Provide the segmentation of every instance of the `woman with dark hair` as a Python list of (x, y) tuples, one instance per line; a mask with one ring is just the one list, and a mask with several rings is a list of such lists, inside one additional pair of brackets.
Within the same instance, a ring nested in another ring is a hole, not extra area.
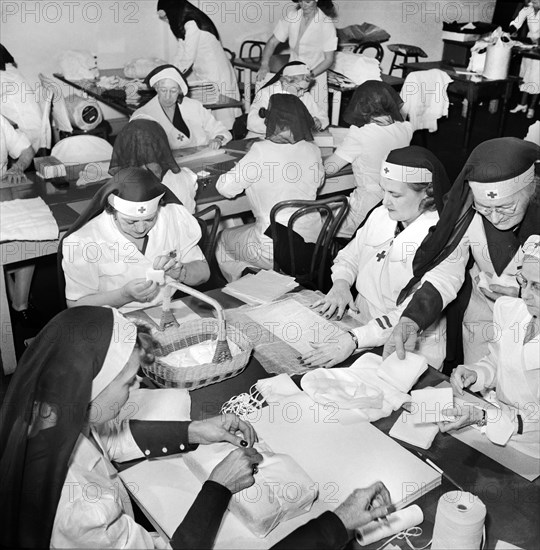
[(196, 205), (195, 198), (197, 187), (197, 176), (187, 167), (179, 167), (172, 154), (165, 132), (158, 122), (150, 120), (138, 119), (130, 122), (123, 128), (116, 138), (110, 164), (109, 172), (112, 176), (122, 169), (131, 167), (148, 169), (167, 187), (173, 192), (190, 214), (194, 214)]
[[(246, 267), (273, 269), (273, 241), (265, 233), (270, 224), (270, 213), (274, 205), (284, 200), (314, 200), (324, 177), (320, 150), (313, 141), (313, 119), (299, 98), (290, 94), (273, 94), (270, 99), (266, 120), (266, 140), (255, 142), (250, 150), (233, 169), (219, 178), (215, 189), (229, 199), (245, 191), (255, 218), (255, 223), (226, 229), (221, 234), (216, 253), (218, 263), (227, 280), (231, 281), (239, 278)], [(317, 213), (300, 217), (293, 228), (306, 242), (315, 243), (321, 228), (321, 220)], [(285, 226), (295, 209), (283, 209), (276, 220)]]
[(294, 12), (289, 12), (278, 23), (264, 49), (261, 61), (261, 67), (257, 75), (257, 80), (264, 80), (269, 70), (270, 59), (279, 43), (288, 41), (291, 52), (290, 61), (301, 61), (307, 64), (316, 81), (313, 92), (316, 102), (324, 112), (328, 114), (328, 95), (327, 76), (326, 71), (333, 65), (338, 42), (336, 30), (332, 20), (336, 15), (333, 2), (324, 0), (294, 0), (298, 6)]
[[(159, 17), (168, 23), (178, 42), (178, 49), (172, 63), (183, 73), (187, 73), (191, 69), (193, 73), (193, 80), (217, 83), (221, 95), (239, 100), (240, 96), (236, 75), (230, 61), (221, 44), (218, 32), (215, 26), (208, 16), (189, 2), (185, 0), (159, 0), (157, 7)], [(234, 123), (235, 118), (241, 115), (241, 109), (222, 109), (215, 111), (214, 116), (224, 124), (226, 128), (230, 130)]]
[[(390, 152), (380, 170), (380, 184), (384, 192), (383, 205), (373, 210), (353, 239), (336, 257), (332, 270), (333, 286), (326, 297), (314, 303), (313, 307), (328, 318), (336, 314), (340, 320), (347, 307), (357, 314), (362, 326), (340, 336), (335, 343), (313, 344), (314, 350), (303, 357), (304, 364), (310, 367), (331, 367), (341, 362), (358, 350), (364, 350), (383, 345), (391, 334), (393, 326), (397, 323), (406, 303), (397, 304), (400, 293), (411, 277), (413, 260), (416, 251), (439, 218), (437, 210), (441, 210), (443, 205), (442, 198), (451, 186), (441, 162), (429, 151), (421, 147), (410, 146)], [(425, 357), (433, 367), (440, 368), (445, 354), (445, 318), (438, 318), (418, 343), (417, 352)], [(350, 289), (354, 285), (359, 293), (354, 300)]]
[(404, 121), (400, 111), (403, 102), (397, 92), (390, 86), (383, 82), (370, 80), (365, 82), (356, 89), (344, 115), (345, 121), (351, 125), (343, 142), (337, 148), (333, 155), (325, 161), (325, 171), (328, 176), (332, 176), (348, 164), (352, 164), (356, 186), (349, 198), (349, 211), (340, 229), (339, 236), (350, 238), (373, 208), (382, 200), (384, 193), (379, 183), (381, 166), (391, 150), (409, 146), (414, 131), (410, 122)]
[(315, 125), (315, 130), (319, 131), (326, 128), (329, 124), (328, 114), (322, 111), (315, 101), (311, 92), (311, 88), (314, 80), (306, 64), (299, 61), (294, 61), (287, 64), (271, 78), (259, 88), (248, 113), (247, 128), (251, 133), (246, 137), (264, 136), (266, 132), (265, 118), (264, 114), (268, 107), (270, 98), (273, 94), (288, 93), (297, 96), (306, 107), (313, 118)]
[(68, 306), (93, 305), (108, 305), (125, 311), (159, 304), (164, 298), (166, 276), (193, 287), (209, 279), (209, 267), (198, 244), (201, 238), (201, 230), (197, 221), (179, 202), (175, 195), (149, 170), (140, 168), (126, 168), (119, 171), (97, 192), (92, 201), (68, 232), (61, 242), (62, 266), (65, 277), (65, 293)]

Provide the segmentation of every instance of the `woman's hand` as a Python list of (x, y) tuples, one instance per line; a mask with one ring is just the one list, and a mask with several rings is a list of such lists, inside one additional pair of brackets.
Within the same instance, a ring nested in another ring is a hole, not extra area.
[(264, 80), (268, 74), (269, 70), (269, 68), (270, 67), (261, 65), (261, 66), (257, 73), (256, 77), (256, 81), (259, 82)]
[(340, 363), (349, 357), (356, 349), (356, 345), (349, 333), (343, 333), (337, 337), (336, 342), (328, 343), (320, 343), (322, 344), (310, 343), (314, 350), (303, 355), (300, 363), (305, 366), (314, 368), (319, 367), (330, 368)]
[(322, 128), (322, 124), (320, 120), (316, 117), (313, 117), (314, 124), (314, 128), (316, 131), (320, 131)]
[(212, 150), (216, 150), (220, 148), (221, 148), (223, 141), (222, 139), (218, 139), (217, 137), (208, 142), (208, 147)]
[(22, 168), (14, 164), (10, 169), (6, 171), (2, 179), (6, 180), (10, 184), (17, 184), (29, 181), (28, 180)]
[(169, 255), (162, 255), (155, 258), (153, 264), (153, 269), (158, 270), (163, 270), (166, 275), (178, 281), (183, 264), (181, 264), (177, 261), (176, 256), (173, 257)]
[(462, 407), (457, 407), (446, 409), (443, 411), (445, 415), (454, 416), (455, 420), (447, 422), (439, 422), (438, 424), (440, 432), (444, 433), (450, 431), (459, 429), (477, 423), (483, 419), (483, 411), (481, 408), (470, 405), (465, 405)]
[(489, 284), (489, 290), (482, 287), (479, 288), (485, 296), (490, 300), (495, 301), (499, 298), (504, 296), (508, 296), (516, 298), (519, 296), (519, 291), (516, 287), (511, 287), (495, 284)]
[(324, 298), (315, 302), (311, 307), (326, 318), (329, 319), (337, 312), (337, 320), (341, 320), (348, 306), (353, 312), (358, 312), (351, 293), (349, 284), (343, 280), (337, 280)]
[(254, 476), (257, 470), (258, 464), (262, 462), (263, 458), (254, 448), (247, 448), (245, 449), (235, 449), (216, 466), (209, 476), (209, 480), (213, 481), (222, 485), (228, 489), (234, 494), (253, 485), (255, 481)]
[(352, 531), (361, 527), (376, 519), (384, 517), (394, 512), (395, 508), (391, 502), (389, 491), (380, 480), (369, 487), (364, 489), (356, 489), (334, 512), (340, 519), (348, 531)]
[(463, 388), (467, 388), (474, 384), (477, 380), (477, 373), (473, 370), (467, 368), (463, 365), (460, 365), (454, 369), (451, 375), (450, 380), (453, 390), (459, 394), (459, 395), (463, 395)]
[(242, 420), (234, 414), (230, 413), (226, 413), (201, 421), (195, 421), (191, 422), (188, 428), (188, 439), (191, 444), (208, 444), (226, 441), (238, 447), (252, 447), (255, 442), (258, 441), (257, 435), (250, 423)]
[(399, 320), (392, 333), (384, 346), (383, 355), (383, 360), (393, 353), (396, 352), (398, 358), (401, 360), (405, 359), (407, 351), (413, 351), (415, 350), (420, 328), (416, 322), (409, 318), (402, 316)]
[(122, 294), (130, 301), (145, 302), (149, 302), (156, 298), (159, 292), (159, 286), (156, 282), (138, 278), (139, 279), (134, 279), (125, 284), (122, 288)]

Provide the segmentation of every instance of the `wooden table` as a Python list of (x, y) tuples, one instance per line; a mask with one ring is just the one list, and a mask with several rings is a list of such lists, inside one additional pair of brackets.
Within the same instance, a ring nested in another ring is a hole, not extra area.
[[(465, 490), (479, 496), (487, 508), (486, 530), (487, 538), (485, 549), (493, 549), (497, 540), (509, 542), (521, 548), (536, 550), (540, 536), (538, 513), (540, 509), (540, 478), (530, 482), (486, 456), (448, 434), (439, 433), (429, 450), (422, 450), (423, 455), (436, 464)], [(192, 402), (191, 415), (193, 419), (204, 419), (218, 414), (222, 404), (231, 397), (247, 391), (259, 379), (271, 376), (265, 371), (257, 360), (252, 357), (245, 371), (234, 378), (190, 392)], [(442, 485), (415, 501), (424, 511), (423, 536), (412, 540), (417, 548), (424, 545), (431, 539), (438, 500), (442, 494), (457, 489), (447, 479), (443, 479)], [(416, 384), (415, 389), (436, 385), (449, 378), (430, 367)], [(226, 308), (236, 307), (244, 303), (215, 289), (208, 293)], [(401, 409), (373, 424), (387, 435), (401, 413)], [(183, 300), (197, 313), (206, 317), (210, 313), (196, 299), (189, 297)], [(409, 444), (395, 440), (410, 451), (421, 450)], [(347, 548), (358, 550), (362, 548), (354, 540)], [(348, 366), (359, 356), (352, 356), (342, 366)], [(375, 549), (382, 545), (380, 541), (364, 548)], [(296, 376), (292, 379), (299, 385), (301, 376)], [(402, 542), (402, 549), (409, 548)]]
[[(53, 76), (59, 80), (85, 93), (128, 117), (132, 115), (134, 111), (146, 103), (152, 96), (148, 96), (141, 98), (137, 104), (129, 104), (124, 100), (112, 97), (106, 94), (107, 89), (99, 87), (97, 81), (83, 80), (70, 80), (58, 73), (53, 73)], [(204, 107), (211, 110), (216, 110), (228, 108), (242, 108), (242, 102), (220, 94), (218, 103), (203, 103)], [(114, 76), (126, 79), (123, 73), (123, 69), (106, 69), (100, 71), (100, 76)]]
[(513, 84), (518, 80), (512, 76), (504, 79), (490, 80), (480, 75), (462, 74), (452, 66), (441, 61), (431, 62), (405, 63), (403, 65), (405, 78), (412, 71), (423, 71), (433, 69), (440, 69), (447, 73), (453, 80), (448, 87), (448, 94), (452, 94), (467, 100), (468, 106), (463, 144), (463, 148), (468, 150), (477, 104), (483, 101), (500, 100), (500, 118), (497, 136), (502, 137), (506, 118), (508, 102), (511, 96)]
[[(41, 197), (50, 208), (58, 224), (61, 235), (71, 226), (78, 216), (78, 212), (71, 205), (79, 210), (85, 201), (89, 201), (105, 180), (82, 187), (75, 186), (76, 177), (71, 177), (68, 189), (56, 189), (49, 183), (44, 181), (33, 173), (29, 173), (30, 183), (12, 186), (2, 183), (0, 189), (0, 201)], [(4, 268), (24, 260), (34, 260), (45, 255), (56, 254), (60, 240), (53, 241), (16, 241), (0, 242), (0, 322), (2, 327), (1, 356), (4, 372), (8, 374), (14, 372), (16, 365), (16, 357), (4, 272)], [(224, 217), (238, 215), (250, 211), (250, 203), (244, 193), (233, 199), (226, 199), (216, 191), (216, 183), (219, 176), (229, 170), (246, 152), (253, 140), (243, 140), (235, 142), (230, 142), (224, 152), (229, 153), (234, 158), (223, 163), (202, 159), (182, 163), (182, 154), (186, 152), (181, 150), (174, 151), (175, 157), (181, 166), (188, 166), (196, 173), (202, 170), (210, 172), (210, 176), (198, 179), (198, 189), (196, 197), (197, 210), (203, 210), (209, 203), (219, 206)], [(318, 195), (323, 197), (351, 190), (355, 185), (351, 167), (326, 180)], [(332, 150), (327, 148), (322, 150), (324, 157), (331, 155)], [(77, 174), (78, 170), (70, 169), (70, 173)]]

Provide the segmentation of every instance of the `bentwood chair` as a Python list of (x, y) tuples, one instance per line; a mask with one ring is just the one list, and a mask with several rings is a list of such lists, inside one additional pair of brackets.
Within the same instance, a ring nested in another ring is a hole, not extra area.
[[(347, 197), (342, 195), (313, 201), (299, 200), (283, 201), (273, 207), (270, 214), (270, 235), (273, 240), (274, 268), (275, 272), (282, 272), (294, 277), (301, 285), (326, 292), (331, 288), (330, 270), (336, 251), (335, 236), (348, 210), (348, 202)], [(302, 237), (293, 230), (295, 222), (304, 215), (319, 213), (322, 220), (322, 226), (316, 243), (306, 243)], [(291, 216), (286, 227), (275, 220), (278, 214), (284, 208), (294, 208), (298, 209)]]
[(375, 50), (375, 54), (373, 56), (381, 63), (383, 59), (384, 55), (384, 51), (380, 43), (374, 42), (365, 42), (356, 47), (353, 51), (353, 53), (358, 54), (364, 54), (365, 51), (370, 50)]

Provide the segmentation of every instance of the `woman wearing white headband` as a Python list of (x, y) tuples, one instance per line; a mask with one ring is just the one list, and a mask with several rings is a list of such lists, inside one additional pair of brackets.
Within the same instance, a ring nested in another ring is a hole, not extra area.
[(308, 111), (313, 118), (315, 125), (314, 129), (318, 131), (326, 128), (329, 124), (328, 114), (318, 106), (311, 92), (313, 80), (309, 68), (304, 62), (294, 61), (287, 64), (271, 78), (259, 88), (248, 114), (247, 127), (250, 132), (247, 137), (264, 137), (266, 133), (266, 128), (264, 112), (267, 110), (270, 98), (274, 94), (288, 93), (298, 97), (306, 107)]
[(90, 204), (62, 240), (60, 251), (61, 268), (65, 277), (65, 294), (68, 306), (85, 305), (106, 305), (127, 310), (140, 308), (158, 304), (163, 300), (164, 286), (167, 277), (192, 286), (205, 282), (209, 277), (209, 267), (198, 244), (201, 237), (201, 230), (197, 221), (179, 202), (177, 198), (151, 171), (141, 168), (126, 168), (119, 171), (98, 191)]
[(270, 59), (279, 43), (288, 42), (291, 50), (290, 61), (301, 61), (307, 64), (316, 80), (313, 91), (316, 102), (324, 112), (328, 113), (328, 98), (327, 71), (333, 64), (338, 43), (337, 34), (333, 20), (336, 16), (336, 11), (332, 0), (293, 0), (297, 5), (295, 10), (290, 9), (275, 27), (272, 37), (268, 41), (263, 52), (260, 69), (257, 75), (257, 80), (264, 80), (269, 70)]
[(153, 70), (146, 78), (146, 83), (157, 91), (157, 95), (133, 113), (131, 120), (142, 118), (154, 120), (160, 124), (166, 132), (170, 147), (174, 150), (189, 147), (206, 145), (213, 149), (218, 149), (232, 139), (232, 135), (221, 122), (215, 119), (211, 112), (198, 101), (187, 96), (189, 90), (188, 85), (181, 72), (172, 65), (163, 65)]
[[(430, 230), (439, 220), (438, 210), (442, 209), (442, 197), (449, 187), (449, 182), (443, 166), (431, 152), (421, 147), (411, 146), (392, 151), (382, 165), (380, 183), (384, 194), (382, 206), (375, 208), (358, 230), (353, 240), (337, 255), (332, 268), (333, 285), (326, 297), (314, 303), (312, 307), (329, 319), (335, 314), (340, 320), (348, 306), (361, 321), (362, 326), (340, 336), (332, 343), (312, 343), (314, 350), (304, 355), (301, 362), (309, 367), (331, 367), (341, 362), (357, 351), (363, 351), (383, 345), (390, 335), (407, 303), (397, 303), (401, 292), (412, 275), (412, 263), (416, 251)], [(435, 321), (418, 344), (417, 352), (423, 355), (433, 367), (440, 368), (445, 354), (445, 321), (443, 317)], [(358, 296), (354, 300), (351, 291), (353, 287), (358, 291)]]
[(473, 392), (494, 390), (486, 397), (495, 406), (475, 407), (469, 406), (450, 410), (449, 414), (456, 415), (456, 421), (440, 424), (440, 431), (445, 432), (461, 428), (475, 423), (485, 427), (485, 434), (490, 441), (499, 445), (509, 444), (521, 451), (536, 458), (540, 458), (540, 421), (538, 413), (540, 409), (540, 249), (540, 235), (531, 235), (523, 247), (522, 265), (516, 278), (521, 290), (521, 298), (502, 297), (495, 302), (493, 323), (498, 337), (489, 343), (487, 355), (473, 364), (460, 365), (452, 372), (451, 381), (455, 391), (463, 396), (463, 388), (468, 388)]

